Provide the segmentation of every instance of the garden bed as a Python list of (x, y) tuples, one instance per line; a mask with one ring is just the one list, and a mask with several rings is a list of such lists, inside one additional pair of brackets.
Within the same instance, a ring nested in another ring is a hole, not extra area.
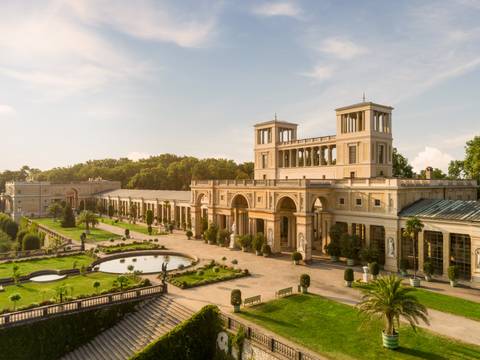
[(169, 275), (168, 282), (173, 285), (184, 289), (216, 283), (249, 276), (250, 274), (247, 269), (242, 270), (214, 262), (198, 268), (197, 269), (174, 273)]
[[(135, 224), (126, 222), (116, 219), (103, 218), (99, 218), (99, 221), (106, 224), (114, 226), (131, 231), (147, 235), (150, 235), (148, 232), (148, 228), (146, 225), (140, 224)], [(152, 227), (152, 231), (151, 235), (159, 235), (168, 235), (169, 233), (161, 231), (154, 227)]]
[[(100, 251), (106, 254), (111, 254), (130, 251), (151, 250), (167, 250), (166, 247), (155, 242), (146, 241), (142, 242), (136, 241), (132, 243), (125, 243), (107, 246), (105, 245), (99, 245), (98, 248)], [(159, 239), (154, 239), (157, 240)]]
[[(85, 228), (77, 226), (70, 228), (65, 228), (61, 226), (61, 221), (59, 220), (55, 221), (51, 218), (40, 218), (32, 220), (32, 221), (48, 228), (53, 231), (57, 232), (65, 237), (70, 238), (77, 241), (81, 241), (81, 235), (85, 232)], [(87, 242), (95, 242), (106, 241), (112, 239), (118, 239), (119, 236), (110, 232), (97, 228), (90, 228), (90, 234), (87, 235)]]

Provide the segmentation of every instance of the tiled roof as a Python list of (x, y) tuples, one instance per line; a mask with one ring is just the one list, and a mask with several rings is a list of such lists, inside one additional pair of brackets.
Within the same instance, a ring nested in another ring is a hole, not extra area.
[(146, 190), (124, 189), (115, 190), (107, 191), (96, 194), (98, 196), (109, 196), (113, 198), (117, 197), (124, 198), (141, 199), (153, 201), (157, 199), (160, 201), (169, 200), (167, 201), (190, 202), (191, 196), (191, 191), (156, 190)]
[(400, 211), (399, 216), (404, 217), (417, 216), (422, 218), (443, 219), (461, 221), (480, 222), (480, 201), (448, 200), (444, 200), (422, 199), (405, 208)]

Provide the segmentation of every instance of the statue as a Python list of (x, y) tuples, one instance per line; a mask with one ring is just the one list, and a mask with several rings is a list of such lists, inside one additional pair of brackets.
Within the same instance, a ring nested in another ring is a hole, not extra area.
[(475, 250), (476, 258), (476, 267), (477, 272), (480, 271), (480, 248), (478, 248)]
[(268, 230), (267, 238), (267, 242), (270, 247), (273, 247), (273, 231), (270, 227)]
[(394, 239), (391, 237), (390, 236), (387, 240), (387, 256), (390, 257), (395, 257), (395, 248)]
[(229, 249), (234, 250), (236, 246), (235, 245), (236, 227), (236, 225), (234, 221), (231, 227), (230, 241), (229, 248)]

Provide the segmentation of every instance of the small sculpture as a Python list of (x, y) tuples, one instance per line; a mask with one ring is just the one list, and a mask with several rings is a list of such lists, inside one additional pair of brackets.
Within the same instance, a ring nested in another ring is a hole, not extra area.
[(229, 248), (230, 249), (235, 249), (235, 243), (236, 229), (236, 225), (234, 221), (231, 227), (230, 241)]
[(395, 257), (395, 246), (394, 239), (391, 237), (389, 237), (387, 241), (387, 253), (388, 257)]

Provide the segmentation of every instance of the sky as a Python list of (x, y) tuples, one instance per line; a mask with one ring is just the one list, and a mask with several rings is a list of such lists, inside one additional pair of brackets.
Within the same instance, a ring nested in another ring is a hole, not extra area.
[(393, 126), (394, 146), (408, 158), (417, 171), (431, 165), (446, 170), (451, 159), (463, 159), (465, 141), (480, 133), (480, 21), (480, 0), (341, 1), (337, 0), (252, 1), (242, 0), (125, 1), (121, 0), (15, 1), (3, 0), (0, 4), (0, 153), (0, 169), (19, 169), (23, 164), (42, 169), (70, 165), (92, 159), (128, 157), (136, 159), (166, 152), (201, 157), (219, 157), (250, 162), (253, 158), (253, 124), (274, 118), (299, 123), (299, 138), (335, 134), (335, 108), (359, 102), (365, 92), (366, 100), (393, 106)]

